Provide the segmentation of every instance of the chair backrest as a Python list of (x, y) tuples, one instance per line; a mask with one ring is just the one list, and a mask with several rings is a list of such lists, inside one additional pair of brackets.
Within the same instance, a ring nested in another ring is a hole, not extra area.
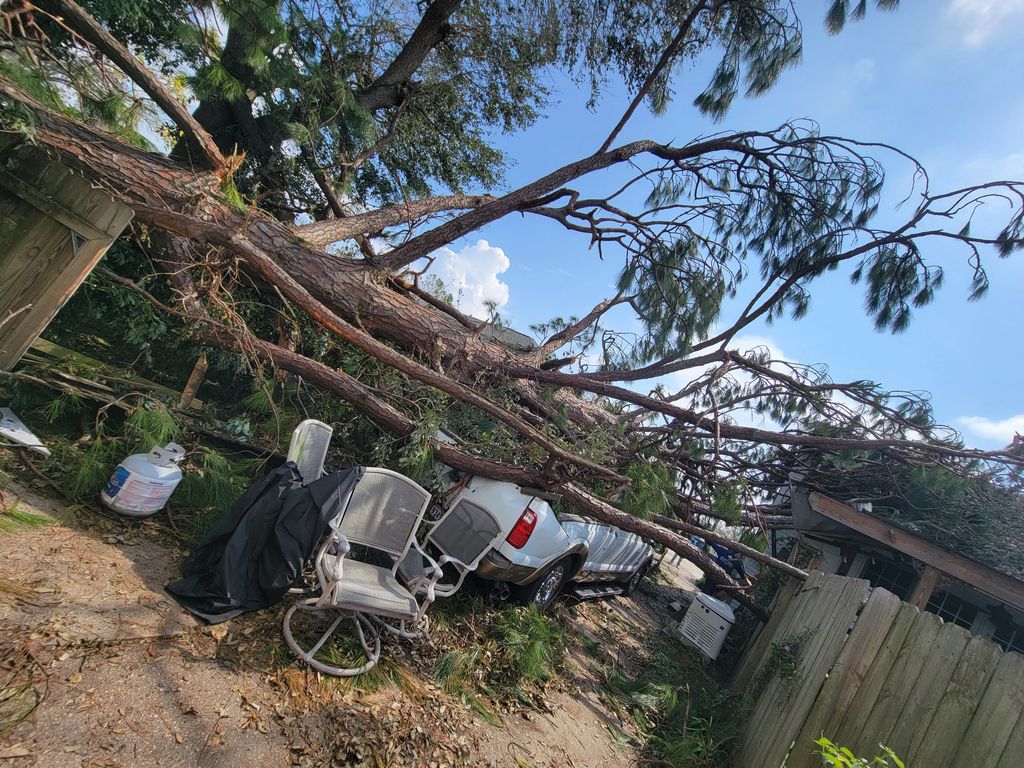
[(304, 483), (309, 483), (319, 479), (323, 473), (325, 461), (333, 432), (332, 427), (320, 421), (313, 419), (308, 419), (301, 422), (293, 431), (286, 460), (296, 463), (301, 478)]
[(466, 500), (461, 500), (440, 519), (427, 536), (427, 540), (443, 553), (465, 563), (471, 570), (475, 568), (481, 558), (494, 544), (501, 534), (500, 524), (493, 515), (481, 507)]
[(380, 468), (367, 468), (355, 488), (340, 524), (340, 530), (350, 542), (379, 550), (400, 558), (405, 554), (430, 501), (430, 494), (410, 479), (396, 472)]

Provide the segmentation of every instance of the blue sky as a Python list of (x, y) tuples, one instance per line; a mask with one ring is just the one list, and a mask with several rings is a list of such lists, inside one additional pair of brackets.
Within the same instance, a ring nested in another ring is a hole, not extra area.
[[(790, 118), (813, 118), (824, 132), (893, 144), (915, 156), (930, 172), (933, 191), (994, 179), (1024, 179), (1024, 47), (1024, 0), (905, 0), (897, 13), (873, 12), (835, 38), (826, 36), (822, 22), (827, 0), (796, 2), (804, 27), (804, 61), (763, 98), (738, 101), (720, 126), (701, 118), (690, 102), (704, 85), (713, 62), (709, 58), (676, 72), (677, 98), (660, 118), (641, 108), (619, 140), (646, 138), (679, 143), (719, 130), (773, 127)], [(1021, 353), (1024, 254), (1000, 261), (992, 252), (986, 262), (993, 287), (983, 302), (967, 303), (969, 274), (964, 253), (936, 246), (925, 250), (926, 259), (946, 269), (946, 284), (932, 304), (916, 313), (909, 329), (898, 336), (877, 333), (863, 311), (863, 291), (849, 284), (847, 269), (816, 282), (810, 312), (803, 320), (752, 327), (745, 336), (796, 362), (827, 364), (837, 380), (872, 379), (891, 389), (930, 391), (938, 420), (962, 431), (968, 444), (990, 448), (1005, 445), (1016, 431), (1024, 432), (1024, 357)], [(496, 299), (509, 323), (522, 330), (557, 315), (581, 314), (606, 295), (622, 262), (601, 262), (581, 238), (537, 217), (512, 216), (457, 244), (436, 263), (439, 275), (462, 289), (462, 308), (477, 312), (482, 299)], [(508, 186), (516, 186), (597, 148), (622, 112), (629, 94), (611, 87), (595, 112), (585, 110), (586, 94), (556, 80), (558, 104), (529, 132), (502, 139), (501, 145), (517, 162), (508, 175)], [(888, 179), (894, 202), (910, 191), (908, 166), (892, 163)], [(595, 177), (588, 190), (612, 189), (612, 181)], [(877, 222), (896, 221), (901, 212), (882, 209)]]

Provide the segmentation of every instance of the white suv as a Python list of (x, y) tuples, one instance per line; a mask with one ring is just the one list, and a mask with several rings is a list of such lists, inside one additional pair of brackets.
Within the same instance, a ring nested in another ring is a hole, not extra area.
[(652, 549), (639, 536), (574, 515), (556, 515), (548, 502), (556, 496), (509, 483), (474, 476), (452, 486), (447, 501), (447, 509), (463, 503), (484, 509), (498, 521), (502, 534), (499, 543), (485, 555), (475, 572), (477, 576), (499, 583), (499, 591), (544, 610), (564, 588), (583, 599), (620, 594), (631, 595), (645, 575), (652, 561)]

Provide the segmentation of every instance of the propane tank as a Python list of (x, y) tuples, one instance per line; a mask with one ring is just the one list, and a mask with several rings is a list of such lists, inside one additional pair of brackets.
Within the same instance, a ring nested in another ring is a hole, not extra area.
[(120, 514), (136, 518), (149, 517), (162, 509), (182, 478), (182, 473), (177, 464), (184, 458), (185, 448), (172, 442), (163, 447), (155, 446), (150, 452), (131, 455), (121, 462), (114, 471), (100, 497), (104, 506)]

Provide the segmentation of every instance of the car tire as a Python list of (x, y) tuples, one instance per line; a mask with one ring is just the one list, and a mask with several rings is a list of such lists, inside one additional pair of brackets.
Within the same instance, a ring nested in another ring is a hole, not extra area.
[(552, 564), (543, 570), (538, 577), (529, 584), (518, 589), (517, 600), (524, 605), (536, 607), (538, 611), (542, 613), (548, 609), (560, 593), (569, 576), (571, 558), (565, 557)]
[(651, 567), (652, 562), (649, 558), (637, 569), (626, 583), (622, 594), (627, 597), (631, 597), (636, 591)]

